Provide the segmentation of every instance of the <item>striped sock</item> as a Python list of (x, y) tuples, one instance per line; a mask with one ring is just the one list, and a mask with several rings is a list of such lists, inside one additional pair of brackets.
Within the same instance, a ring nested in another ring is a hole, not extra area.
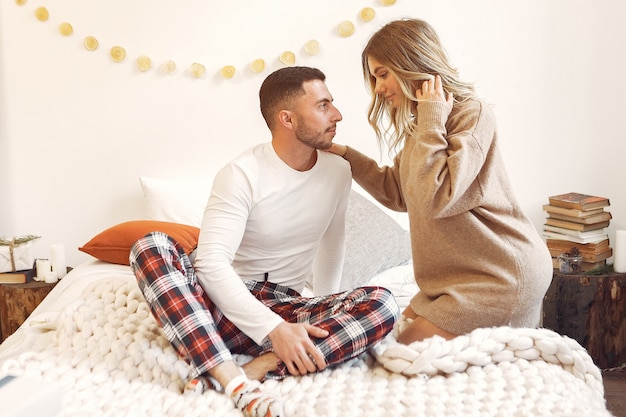
[(279, 397), (273, 394), (261, 391), (259, 382), (247, 379), (246, 375), (240, 375), (232, 380), (227, 386), (225, 391), (233, 400), (237, 408), (247, 417), (279, 417), (284, 415), (282, 404)]
[(213, 377), (207, 377), (199, 376), (189, 381), (186, 385), (184, 389), (184, 395), (200, 395), (207, 391), (207, 390), (211, 388), (219, 392), (224, 392), (221, 386)]

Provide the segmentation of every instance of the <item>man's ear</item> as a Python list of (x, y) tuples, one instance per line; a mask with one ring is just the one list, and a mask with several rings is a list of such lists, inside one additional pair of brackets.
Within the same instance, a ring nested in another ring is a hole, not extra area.
[(278, 115), (278, 119), (279, 123), (287, 128), (291, 129), (293, 127), (292, 120), (292, 113), (288, 110), (281, 110)]

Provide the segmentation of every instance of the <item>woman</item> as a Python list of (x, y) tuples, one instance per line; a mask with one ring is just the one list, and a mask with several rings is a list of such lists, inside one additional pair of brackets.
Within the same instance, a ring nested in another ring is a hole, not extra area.
[(330, 149), (350, 162), (354, 179), (377, 200), (391, 209), (408, 212), (410, 226), (415, 280), (421, 290), (412, 299), (397, 330), (398, 341), (406, 344), (436, 335), (449, 339), (481, 327), (504, 326), (533, 327), (539, 324), (541, 304), (552, 277), (552, 264), (549, 251), (531, 222), (522, 211), (513, 193), (499, 150), (494, 113), (485, 103), (476, 98), (472, 84), (459, 80), (457, 70), (451, 66), (435, 31), (423, 20), (405, 19), (389, 23), (372, 36), (362, 54), (363, 73), (372, 95), (368, 116), (380, 144), (396, 152), (393, 166), (379, 167), (375, 161), (351, 148), (336, 144)]

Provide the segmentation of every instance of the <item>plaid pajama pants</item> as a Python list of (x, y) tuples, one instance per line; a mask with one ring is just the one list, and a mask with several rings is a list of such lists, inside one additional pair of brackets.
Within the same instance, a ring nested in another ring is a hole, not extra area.
[[(233, 360), (232, 354), (242, 354), (256, 357), (273, 349), (268, 339), (263, 345), (258, 345), (226, 318), (204, 292), (198, 281), (190, 260), (180, 245), (164, 233), (154, 231), (136, 242), (131, 249), (130, 265), (154, 316), (172, 345), (181, 357), (191, 365), (193, 377), (206, 374), (208, 370), (225, 361)], [(289, 288), (269, 282), (243, 281), (254, 296), (288, 322), (308, 322), (329, 332), (329, 337), (312, 339), (324, 356), (328, 365), (337, 364), (357, 356), (379, 341), (391, 331), (399, 313), (397, 304), (390, 291), (381, 287), (364, 287), (332, 295), (308, 298)], [(267, 377), (279, 379), (289, 375), (286, 365), (279, 361), (278, 369)]]

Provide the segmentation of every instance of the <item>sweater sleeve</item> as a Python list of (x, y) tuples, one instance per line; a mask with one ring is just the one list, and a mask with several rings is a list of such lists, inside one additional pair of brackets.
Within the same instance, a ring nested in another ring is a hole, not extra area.
[(436, 218), (450, 217), (475, 208), (481, 204), (483, 193), (479, 177), (495, 134), (495, 128), (492, 117), (484, 112), (483, 104), (475, 100), (465, 104), (460, 104), (452, 110), (446, 103), (436, 102), (421, 102), (418, 107), (416, 134), (407, 139), (403, 151), (403, 163), (408, 165), (410, 174), (403, 177), (406, 190), (419, 190), (420, 196), (414, 199), (415, 207), (419, 214), (432, 216)]
[(393, 166), (379, 166), (376, 161), (351, 147), (347, 147), (347, 151), (343, 157), (350, 162), (353, 178), (358, 184), (378, 201), (389, 209), (397, 211), (406, 211), (406, 207), (401, 189), (401, 184), (398, 167), (401, 153), (395, 157)]

